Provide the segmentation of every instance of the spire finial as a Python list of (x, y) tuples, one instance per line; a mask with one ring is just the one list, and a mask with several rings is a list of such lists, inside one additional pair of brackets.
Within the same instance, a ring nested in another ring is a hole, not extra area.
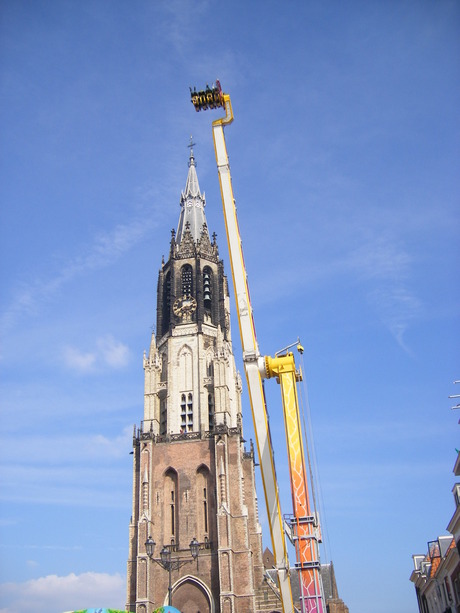
[(189, 168), (192, 164), (195, 166), (196, 166), (193, 149), (193, 145), (194, 147), (196, 143), (193, 142), (193, 138), (194, 137), (190, 136), (190, 143), (188, 146), (190, 149)]
[[(200, 192), (193, 149), (194, 144), (193, 137), (190, 137), (190, 143), (188, 146), (190, 150), (189, 166), (185, 188), (181, 195), (180, 203), (181, 209), (177, 231), (176, 244), (180, 245), (188, 228), (194, 241), (200, 241), (203, 225), (206, 221), (204, 210), (205, 204), (205, 195)], [(186, 222), (190, 222), (187, 229)]]

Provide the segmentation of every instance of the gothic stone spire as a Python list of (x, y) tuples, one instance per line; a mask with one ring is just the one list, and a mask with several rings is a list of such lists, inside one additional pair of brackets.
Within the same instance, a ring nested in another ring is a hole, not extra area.
[(206, 205), (204, 191), (201, 195), (196, 170), (196, 166), (194, 154), (192, 146), (190, 146), (189, 169), (185, 189), (181, 194), (180, 203), (181, 209), (176, 238), (177, 244), (181, 243), (187, 229), (188, 229), (194, 242), (198, 241), (201, 237), (204, 225), (207, 231), (206, 219), (204, 209)]

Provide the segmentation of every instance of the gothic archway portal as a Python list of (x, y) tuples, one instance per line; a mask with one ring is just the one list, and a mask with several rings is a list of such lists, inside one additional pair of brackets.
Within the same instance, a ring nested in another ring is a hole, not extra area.
[(172, 601), (174, 607), (181, 611), (181, 613), (214, 613), (215, 611), (212, 595), (204, 584), (197, 579), (189, 576), (183, 579), (180, 583), (173, 587)]

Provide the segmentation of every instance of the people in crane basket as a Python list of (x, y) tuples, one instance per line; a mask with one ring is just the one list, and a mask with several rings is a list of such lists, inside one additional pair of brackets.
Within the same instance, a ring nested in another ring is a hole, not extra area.
[(194, 89), (190, 88), (191, 99), (197, 111), (208, 108), (214, 109), (222, 105), (222, 101), (220, 88), (214, 84), (210, 88), (207, 83), (205, 90), (201, 90), (197, 91), (195, 85)]

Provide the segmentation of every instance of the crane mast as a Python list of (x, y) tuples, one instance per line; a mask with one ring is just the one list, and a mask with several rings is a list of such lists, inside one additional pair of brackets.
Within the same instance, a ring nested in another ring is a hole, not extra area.
[(233, 191), (224, 133), (224, 128), (234, 120), (230, 96), (222, 92), (219, 81), (202, 91), (191, 90), (192, 103), (197, 111), (222, 107), (226, 111), (226, 116), (212, 122), (215, 152), (221, 192), (243, 354), (243, 360), (248, 388), (269, 523), (273, 552), (278, 578), (283, 613), (294, 613), (294, 608), (290, 580), (288, 558), (274, 461), (263, 384), (263, 379), (275, 377), (281, 386), (286, 437), (289, 459), (291, 486), (294, 513), (289, 522), (295, 547), (300, 587), (300, 600), (303, 613), (326, 613), (321, 580), (318, 545), (319, 533), (316, 516), (310, 512), (310, 507), (296, 385), (301, 376), (296, 370), (292, 352), (278, 357), (262, 357), (258, 347)]

